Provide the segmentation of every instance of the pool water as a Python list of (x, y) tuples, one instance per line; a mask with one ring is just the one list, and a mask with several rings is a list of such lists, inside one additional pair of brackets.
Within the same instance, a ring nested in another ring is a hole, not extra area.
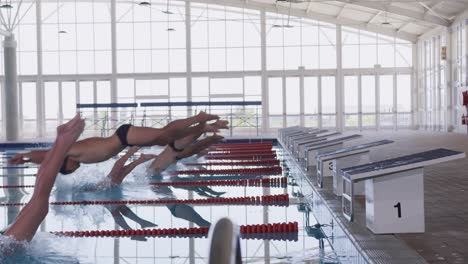
[[(115, 160), (111, 160), (103, 163), (82, 166), (75, 173), (68, 175), (59, 175), (50, 199), (51, 202), (60, 201), (154, 200), (161, 199), (205, 199), (207, 195), (225, 197), (237, 197), (288, 194), (290, 198), (290, 206), (226, 205), (228, 204), (188, 205), (161, 204), (151, 205), (134, 204), (88, 205), (51, 205), (48, 215), (33, 240), (13, 255), (0, 254), (0, 263), (169, 263), (207, 263), (209, 243), (208, 238), (156, 237), (60, 237), (48, 233), (60, 231), (80, 231), (155, 228), (182, 228), (208, 226), (223, 217), (229, 217), (238, 225), (246, 225), (291, 222), (298, 222), (299, 226), (297, 241), (250, 239), (242, 239), (240, 244), (244, 263), (338, 263), (336, 256), (326, 240), (320, 241), (304, 232), (306, 224), (312, 225), (316, 223), (313, 216), (299, 211), (301, 200), (297, 195), (301, 190), (292, 183), (283, 188), (246, 187), (232, 186), (214, 186), (204, 192), (195, 190), (194, 186), (152, 186), (147, 183), (155, 180), (146, 176), (145, 169), (148, 163), (139, 166), (126, 178), (121, 186), (109, 189), (99, 188), (88, 188), (104, 178), (110, 170)], [(6, 157), (12, 154), (7, 150), (1, 153), (2, 172), (0, 178), (4, 185), (34, 185), (36, 168), (7, 168)], [(26, 203), (30, 199), (33, 188), (0, 188), (0, 203)], [(21, 208), (17, 206), (0, 206), (0, 228), (5, 227), (13, 221)], [(141, 150), (146, 153), (158, 153), (163, 149), (154, 147)], [(181, 165), (177, 165), (168, 170), (194, 169)], [(207, 169), (220, 169), (233, 168), (232, 166), (211, 166)], [(274, 147), (281, 159), (282, 151), (279, 147)], [(252, 177), (241, 175), (228, 178), (245, 178)], [(283, 176), (288, 176), (286, 171), (283, 167)], [(245, 166), (236, 168), (250, 168)], [(179, 163), (189, 162), (183, 160)]]

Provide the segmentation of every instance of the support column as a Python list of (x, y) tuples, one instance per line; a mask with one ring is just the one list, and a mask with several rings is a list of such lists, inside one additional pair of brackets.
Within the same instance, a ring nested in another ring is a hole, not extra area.
[[(116, 0), (111, 0), (110, 17), (111, 15), (111, 48), (112, 66), (111, 70), (112, 70), (110, 83), (111, 87), (110, 95), (111, 103), (117, 103), (118, 92), (117, 71), (117, 43), (116, 45), (117, 40), (116, 19)], [(116, 111), (111, 111), (111, 119), (110, 124), (111, 128), (115, 128), (117, 123), (118, 116)]]
[(446, 92), (446, 96), (445, 100), (446, 104), (446, 120), (447, 132), (452, 132), (455, 128), (455, 122), (459, 121), (455, 118), (453, 99), (453, 80), (452, 76), (453, 76), (452, 72), (453, 70), (452, 66), (453, 60), (452, 34), (452, 30), (449, 26), (445, 34), (446, 43), (445, 41), (446, 51), (445, 73), (446, 79), (445, 88)]
[(337, 67), (336, 74), (336, 94), (335, 98), (336, 110), (336, 125), (337, 131), (343, 132), (344, 128), (344, 86), (343, 84), (344, 80), (342, 68), (342, 31), (341, 25), (336, 25), (336, 63)]
[(300, 107), (300, 126), (305, 126), (305, 118), (304, 114), (305, 110), (304, 99), (305, 101), (304, 94), (304, 81), (305, 75), (304, 70), (305, 72), (305, 68), (304, 66), (300, 66), (298, 70), (299, 70), (300, 74), (299, 79), (300, 77), (300, 103), (299, 101)]
[(45, 100), (45, 96), (43, 76), (43, 67), (42, 44), (42, 14), (41, 10), (42, 0), (36, 0), (36, 18), (37, 50), (37, 66), (36, 89), (36, 125), (38, 137), (43, 137), (45, 134), (45, 108), (44, 104)]
[[(191, 6), (190, 1), (186, 1), (185, 4), (185, 15), (186, 37), (186, 71), (187, 73), (186, 78), (187, 100), (188, 102), (192, 102), (193, 98), (192, 97), (192, 64), (191, 57), (192, 59), (191, 50)], [(192, 116), (192, 107), (188, 105), (187, 110), (187, 117)]]
[(16, 51), (17, 43), (15, 39), (13, 34), (4, 38), (3, 42), (4, 52), (4, 68), (5, 72), (4, 91), (5, 128), (6, 136), (6, 141), (12, 141), (17, 140), (19, 135), (18, 126), (19, 115), (18, 98), (17, 72)]
[(261, 12), (261, 69), (262, 101), (262, 130), (264, 135), (268, 131), (269, 125), (269, 118), (268, 114), (269, 104), (268, 98), (269, 98), (268, 88), (267, 65), (266, 42), (266, 17), (264, 8)]
[(420, 52), (418, 49), (418, 44), (421, 49), (421, 44), (416, 43), (412, 45), (412, 59), (413, 71), (411, 80), (412, 93), (411, 91), (412, 113), (412, 122), (411, 127), (414, 129), (419, 129), (419, 114), (420, 116), (419, 107), (419, 100), (418, 100), (420, 88), (420, 67), (421, 67), (419, 58)]

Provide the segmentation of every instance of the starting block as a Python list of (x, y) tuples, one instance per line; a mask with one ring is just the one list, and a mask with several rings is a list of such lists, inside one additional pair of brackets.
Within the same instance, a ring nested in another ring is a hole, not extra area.
[(335, 139), (327, 140), (322, 142), (318, 142), (310, 144), (304, 146), (304, 151), (302, 152), (304, 157), (304, 168), (307, 172), (308, 167), (313, 167), (317, 166), (316, 157), (317, 155), (328, 152), (335, 151), (342, 148), (345, 141), (363, 137), (360, 135), (355, 134), (355, 135), (333, 138)]
[[(334, 192), (337, 196), (341, 196), (342, 192), (342, 176), (341, 169), (353, 166), (369, 163), (370, 157), (369, 153), (371, 149), (393, 143), (393, 141), (387, 140), (382, 140), (353, 146), (317, 155), (316, 159), (317, 161), (317, 185), (321, 188), (323, 188), (323, 178), (333, 176), (333, 188)], [(361, 182), (356, 185), (354, 190), (356, 195), (364, 194), (364, 182)]]
[(424, 167), (465, 157), (465, 153), (446, 149), (436, 149), (401, 157), (343, 169), (343, 181), (342, 210), (344, 215), (349, 221), (353, 221), (354, 215), (354, 183), (360, 181), (365, 181), (366, 203), (366, 225), (374, 234), (401, 233), (420, 233), (425, 231), (424, 204)]
[(292, 134), (300, 132), (306, 129), (304, 128), (299, 126), (295, 126), (293, 127), (283, 128), (278, 130), (278, 134), (280, 139), (283, 141), (284, 141), (287, 136)]
[(314, 143), (325, 141), (330, 137), (341, 135), (342, 134), (337, 132), (333, 132), (331, 133), (317, 135), (314, 137), (310, 137), (304, 138), (294, 141), (292, 147), (291, 152), (297, 157), (297, 161), (305, 157), (304, 156), (300, 154), (304, 152), (304, 146)]
[(304, 131), (299, 132), (301, 133), (296, 133), (290, 136), (286, 137), (286, 139), (284, 143), (286, 143), (286, 147), (289, 149), (291, 149), (295, 140), (300, 140), (298, 139), (306, 138), (312, 136), (314, 136), (318, 134), (326, 132), (327, 130), (311, 129), (313, 130)]

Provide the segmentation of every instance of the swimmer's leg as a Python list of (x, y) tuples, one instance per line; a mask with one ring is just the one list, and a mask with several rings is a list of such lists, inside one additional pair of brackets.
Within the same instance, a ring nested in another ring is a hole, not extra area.
[(140, 228), (154, 227), (158, 226), (158, 225), (146, 220), (141, 218), (134, 213), (131, 209), (126, 206), (122, 206), (121, 208), (120, 206), (120, 213), (126, 217), (134, 221), (140, 225), (142, 227)]
[[(113, 218), (116, 224), (125, 230), (131, 230), (134, 229), (130, 227), (121, 214), (120, 209), (122, 208), (118, 207), (111, 211), (111, 213)], [(131, 240), (146, 241), (148, 240), (143, 236), (133, 236), (132, 235)]]
[(201, 227), (208, 227), (212, 224), (211, 223), (202, 218), (193, 208), (187, 205), (183, 204), (175, 204), (177, 205), (172, 205), (168, 206), (173, 216), (192, 222), (196, 224)]

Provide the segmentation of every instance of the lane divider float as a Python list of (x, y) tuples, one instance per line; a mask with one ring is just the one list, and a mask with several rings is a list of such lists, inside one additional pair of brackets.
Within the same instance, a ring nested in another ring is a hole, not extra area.
[[(247, 197), (225, 197), (201, 199), (172, 199), (150, 200), (118, 200), (96, 201), (61, 201), (48, 203), (51, 205), (119, 205), (123, 204), (128, 205), (157, 205), (180, 204), (193, 204), (204, 205), (208, 204), (227, 205), (245, 205), (268, 206), (289, 206), (289, 198), (288, 194), (282, 194), (278, 195), (251, 196)], [(7, 206), (23, 206), (28, 203), (0, 203), (0, 206), (6, 207)]]
[(279, 165), (280, 161), (277, 159), (264, 159), (266, 160), (250, 161), (240, 161), (220, 162), (212, 162), (192, 163), (186, 163), (183, 165), (188, 166), (253, 166), (274, 165)]
[(206, 155), (205, 158), (209, 160), (251, 160), (270, 159), (275, 159), (277, 158), (276, 154), (246, 154), (244, 155)]
[(274, 173), (281, 174), (282, 172), (282, 167), (280, 166), (274, 166), (272, 167), (251, 168), (237, 169), (214, 169), (208, 170), (210, 169), (192, 170), (182, 170), (174, 171), (175, 176), (176, 175), (200, 175), (204, 174), (213, 175), (235, 175), (239, 174), (244, 175), (253, 174)]
[(158, 186), (220, 186), (243, 187), (247, 186), (254, 187), (275, 187), (282, 188), (287, 187), (287, 177), (282, 177), (280, 178), (253, 179), (227, 180), (191, 181), (162, 182), (152, 182), (148, 184)]
[[(143, 229), (121, 230), (102, 230), (80, 231), (66, 231), (50, 232), (50, 233), (58, 236), (75, 237), (131, 237), (135, 236), (156, 237), (178, 237), (183, 238), (187, 237), (206, 238), (209, 231), (209, 227), (196, 227), (192, 228), (183, 228)], [(299, 230), (297, 222), (290, 222), (288, 223), (258, 224), (256, 225), (241, 225), (240, 230), (241, 238), (248, 239), (263, 239), (286, 240), (292, 240), (297, 241), (298, 236), (297, 235)]]

